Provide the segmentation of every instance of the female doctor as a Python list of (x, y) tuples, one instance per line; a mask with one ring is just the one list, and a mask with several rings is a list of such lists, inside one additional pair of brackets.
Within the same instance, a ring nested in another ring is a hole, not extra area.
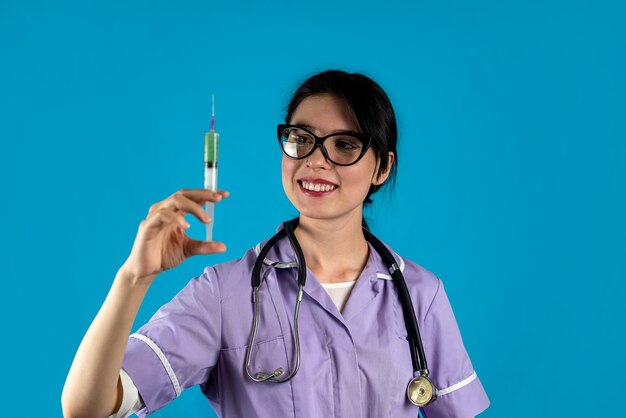
[[(205, 268), (135, 333), (128, 336), (141, 303), (154, 279), (162, 272), (175, 267), (191, 256), (225, 252), (224, 243), (196, 241), (186, 236), (186, 213), (208, 223), (201, 205), (207, 201), (220, 202), (229, 192), (183, 189), (150, 207), (147, 217), (141, 222), (129, 257), (118, 272), (107, 297), (79, 347), (65, 383), (61, 402), (65, 417), (125, 417), (134, 413), (143, 417), (162, 408), (190, 387), (198, 384), (219, 417), (417, 417), (419, 412), (429, 418), (472, 418), (488, 407), (489, 401), (467, 353), (441, 280), (429, 271), (391, 251), (404, 276), (421, 336), (436, 399), (420, 409), (409, 400), (407, 386), (415, 376), (399, 291), (384, 260), (364, 234), (363, 206), (382, 185), (394, 178), (397, 162), (397, 129), (392, 105), (381, 87), (365, 75), (326, 70), (309, 78), (298, 88), (287, 107), (286, 123), (277, 129), (282, 152), (282, 182), (286, 195), (300, 214), (292, 229), (306, 264), (306, 285), (298, 298), (298, 258), (289, 238), (279, 238), (262, 260), (256, 307), (250, 282), (254, 265), (267, 240), (252, 248), (239, 259)], [(255, 311), (258, 321), (251, 339)]]

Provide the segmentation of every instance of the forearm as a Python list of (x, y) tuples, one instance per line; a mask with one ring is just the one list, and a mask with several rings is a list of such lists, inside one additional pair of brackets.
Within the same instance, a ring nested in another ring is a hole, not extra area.
[(102, 306), (86, 333), (78, 349), (66, 380), (62, 396), (63, 411), (66, 417), (105, 417), (115, 412), (119, 407), (121, 399), (118, 395), (118, 379), (129, 335), (140, 306), (149, 287), (145, 282), (139, 284), (120, 269)]

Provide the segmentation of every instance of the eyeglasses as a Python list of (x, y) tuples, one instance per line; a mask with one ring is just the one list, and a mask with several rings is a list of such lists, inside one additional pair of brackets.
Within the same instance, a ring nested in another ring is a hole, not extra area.
[(317, 145), (319, 145), (325, 158), (334, 164), (342, 166), (346, 166), (354, 164), (360, 160), (366, 153), (371, 143), (371, 137), (361, 133), (350, 131), (337, 132), (323, 137), (319, 137), (306, 128), (297, 125), (279, 124), (277, 127), (278, 140), (282, 150), (286, 156), (296, 160), (305, 158), (313, 153)]

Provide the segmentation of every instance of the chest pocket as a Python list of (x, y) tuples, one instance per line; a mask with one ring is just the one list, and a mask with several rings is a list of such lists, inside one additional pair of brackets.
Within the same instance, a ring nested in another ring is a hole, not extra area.
[[(282, 369), (283, 373), (278, 378), (283, 379), (289, 374), (290, 368), (287, 362), (285, 342), (283, 337), (279, 336), (267, 341), (255, 343), (251, 351), (250, 364), (249, 370), (252, 375), (261, 374), (270, 374), (277, 369)], [(244, 357), (247, 350), (247, 348), (244, 350)]]
[[(294, 405), (291, 381), (286, 383), (260, 382), (255, 382), (248, 377), (245, 367), (247, 345), (246, 347), (230, 348), (221, 350), (219, 365), (216, 371), (222, 392), (220, 397), (221, 415), (226, 416), (240, 416), (251, 417), (266, 413), (261, 411), (267, 408), (271, 408), (273, 416), (294, 417)], [(287, 359), (287, 349), (283, 337), (279, 336), (265, 341), (255, 342), (251, 353), (250, 370), (253, 375), (259, 372), (270, 373), (280, 367), (288, 374), (290, 365)]]
[[(225, 307), (223, 303), (223, 330), (227, 337), (223, 338), (224, 346), (220, 352), (220, 358), (215, 371), (219, 389), (219, 416), (230, 416), (253, 417), (266, 414), (269, 407), (273, 416), (294, 417), (294, 403), (292, 381), (284, 383), (275, 383), (270, 381), (256, 382), (249, 378), (246, 371), (246, 357), (253, 318), (253, 310), (252, 301), (244, 303), (232, 299)], [(267, 281), (263, 281), (260, 288), (259, 303), (259, 320), (256, 337), (251, 351), (250, 364), (251, 375), (258, 373), (271, 373), (278, 368), (282, 368), (287, 374), (291, 370), (293, 349), (285, 337), (279, 319), (275, 301), (278, 296), (275, 290), (270, 292)], [(279, 377), (283, 378), (288, 375), (285, 374)]]

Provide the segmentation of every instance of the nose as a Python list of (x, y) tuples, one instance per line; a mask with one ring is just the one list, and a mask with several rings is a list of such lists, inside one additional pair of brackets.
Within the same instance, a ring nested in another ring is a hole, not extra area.
[(313, 167), (328, 167), (331, 163), (326, 158), (323, 153), (320, 145), (316, 145), (316, 146), (312, 154), (308, 156), (306, 160), (307, 164)]

